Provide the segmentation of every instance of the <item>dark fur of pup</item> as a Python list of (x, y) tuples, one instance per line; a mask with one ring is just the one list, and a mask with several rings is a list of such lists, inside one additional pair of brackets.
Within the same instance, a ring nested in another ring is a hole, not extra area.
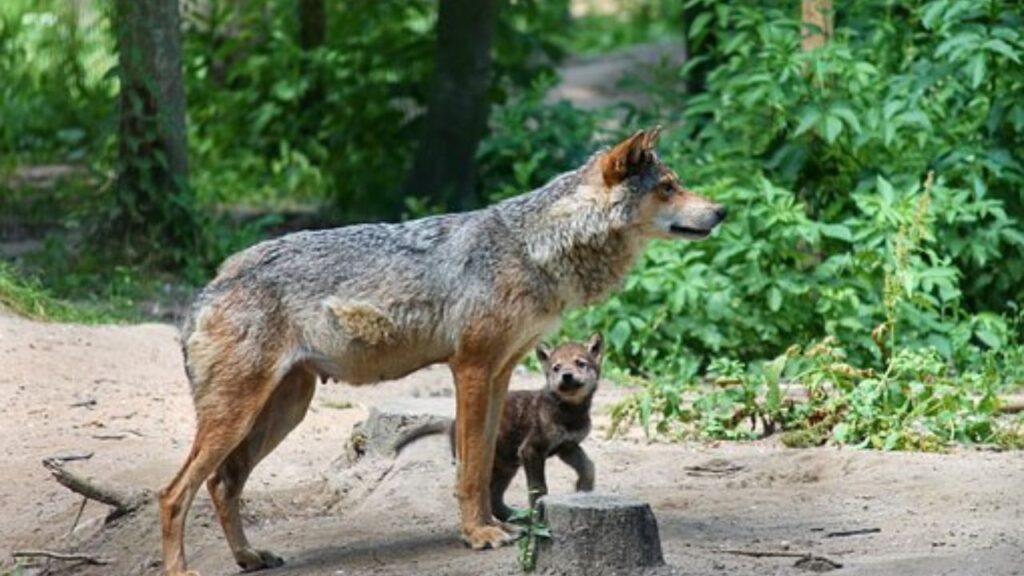
[[(542, 343), (535, 351), (544, 370), (547, 382), (543, 389), (530, 391), (512, 391), (507, 395), (500, 425), (491, 484), (492, 513), (500, 520), (507, 521), (514, 511), (504, 503), (504, 493), (521, 466), (526, 471), (531, 507), (546, 493), (545, 463), (550, 456), (557, 456), (577, 472), (576, 490), (589, 491), (594, 488), (595, 474), (594, 465), (580, 445), (591, 429), (590, 409), (600, 376), (600, 367), (603, 342), (601, 334), (594, 334), (586, 343), (569, 342), (552, 349)], [(425, 436), (437, 434), (448, 434), (453, 456), (455, 452), (455, 421), (449, 419), (429, 422), (405, 432), (394, 444), (396, 454), (408, 444)]]

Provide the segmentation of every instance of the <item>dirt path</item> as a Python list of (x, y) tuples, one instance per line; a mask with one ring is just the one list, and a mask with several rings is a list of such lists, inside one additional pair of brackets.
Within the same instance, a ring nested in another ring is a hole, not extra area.
[[(650, 502), (659, 521), (666, 560), (683, 574), (803, 574), (791, 558), (754, 558), (721, 553), (722, 549), (809, 551), (845, 565), (837, 574), (890, 575), (1024, 575), (1024, 453), (889, 454), (842, 449), (789, 450), (767, 442), (744, 444), (646, 444), (632, 440), (605, 441), (600, 429), (585, 443), (597, 466), (599, 489), (637, 496)], [(44, 457), (67, 451), (92, 451), (92, 459), (68, 465), (93, 477), (154, 490), (170, 477), (189, 446), (193, 420), (174, 327), (159, 324), (89, 327), (37, 323), (0, 315), (0, 448), (5, 465), (0, 472), (0, 566), (11, 567), (11, 550), (25, 548), (84, 551), (113, 561), (110, 566), (70, 569), (53, 564), (49, 573), (159, 575), (157, 522), (154, 507), (104, 527), (105, 508), (90, 502), (73, 535), (68, 533), (81, 500), (52, 481), (39, 463)], [(357, 389), (342, 385), (321, 386), (306, 422), (257, 469), (247, 491), (246, 518), (252, 540), (283, 555), (289, 564), (266, 575), (451, 574), (515, 574), (515, 549), (474, 553), (458, 544), (452, 484), (454, 473), (441, 438), (426, 439), (396, 461), (347, 472), (337, 464), (352, 426), (365, 417), (366, 407), (393, 398), (451, 394), (447, 371), (433, 368), (398, 382)], [(192, 564), (207, 575), (236, 573), (204, 492), (200, 494), (186, 539)], [(552, 491), (570, 490), (572, 477), (565, 467), (554, 461), (549, 468)], [(624, 392), (607, 384), (599, 394), (601, 409)], [(876, 527), (879, 533), (831, 538), (828, 533)], [(522, 503), (525, 487), (519, 478), (508, 493), (514, 503)], [(514, 386), (538, 386), (535, 375), (519, 374)]]

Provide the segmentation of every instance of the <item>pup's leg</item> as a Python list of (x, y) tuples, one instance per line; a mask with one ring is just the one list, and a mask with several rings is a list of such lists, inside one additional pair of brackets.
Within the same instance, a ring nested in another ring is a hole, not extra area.
[(490, 486), (492, 510), (495, 517), (499, 520), (506, 522), (513, 515), (514, 511), (504, 503), (504, 494), (518, 470), (518, 466), (505, 466), (499, 465), (494, 468)]
[(456, 448), (458, 457), (458, 473), (457, 492), (460, 506), (463, 540), (474, 549), (498, 547), (511, 542), (513, 537), (493, 522), (490, 503), (490, 483), (499, 419), (511, 371), (502, 379), (503, 373), (493, 378), (490, 366), (470, 361), (453, 361), (452, 366), (456, 384), (457, 402)]
[(227, 540), (237, 564), (245, 571), (250, 571), (280, 566), (284, 563), (282, 559), (268, 551), (254, 549), (249, 543), (243, 529), (239, 511), (239, 500), (246, 481), (254, 467), (282, 441), (285, 437), (304, 417), (315, 391), (316, 375), (301, 367), (296, 367), (282, 380), (264, 406), (247, 436), (219, 467), (214, 475), (208, 480), (207, 485)]
[(585, 452), (582, 447), (577, 444), (569, 448), (560, 451), (558, 455), (561, 460), (574, 469), (577, 475), (577, 482), (576, 487), (577, 491), (591, 491), (594, 489), (595, 477), (595, 469), (594, 465)]
[(535, 508), (538, 500), (547, 494), (547, 490), (545, 472), (545, 463), (547, 456), (547, 450), (537, 446), (532, 445), (528, 437), (520, 449), (520, 455), (527, 478), (530, 508)]
[(270, 377), (254, 375), (243, 378), (213, 378), (202, 387), (206, 392), (197, 398), (197, 427), (192, 448), (185, 462), (170, 484), (161, 490), (159, 498), (162, 538), (162, 555), (165, 574), (169, 576), (198, 576), (195, 571), (187, 571), (184, 550), (184, 535), (185, 521), (196, 492), (203, 483), (248, 434), (266, 399), (273, 390), (275, 382)]

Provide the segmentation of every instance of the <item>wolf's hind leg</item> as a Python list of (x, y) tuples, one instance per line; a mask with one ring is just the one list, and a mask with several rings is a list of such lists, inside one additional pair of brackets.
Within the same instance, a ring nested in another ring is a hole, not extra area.
[(216, 473), (208, 480), (207, 485), (227, 540), (237, 564), (245, 571), (250, 571), (281, 566), (284, 562), (281, 558), (268, 551), (253, 549), (244, 532), (239, 509), (241, 493), (250, 474), (257, 464), (267, 455), (303, 420), (315, 391), (316, 374), (302, 367), (295, 367), (282, 380), (261, 410), (250, 432), (217, 469)]
[(210, 391), (197, 402), (197, 426), (192, 448), (184, 464), (171, 482), (159, 492), (159, 500), (162, 540), (162, 556), (165, 574), (169, 576), (196, 576), (196, 572), (187, 570), (184, 551), (184, 532), (187, 515), (197, 490), (248, 434), (269, 393), (274, 389), (270, 378), (254, 375), (247, 378), (216, 380), (207, 383)]

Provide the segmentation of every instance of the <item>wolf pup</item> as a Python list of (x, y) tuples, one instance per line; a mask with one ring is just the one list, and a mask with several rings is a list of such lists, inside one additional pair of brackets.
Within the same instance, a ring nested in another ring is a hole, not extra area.
[(380, 223), (294, 233), (257, 244), (228, 258), (198, 296), (182, 326), (181, 340), (196, 413), (196, 427), (192, 446), (181, 468), (159, 494), (164, 572), (170, 576), (196, 575), (186, 568), (183, 534), (190, 506), (204, 480), (236, 563), (247, 571), (277, 566), (283, 561), (273, 553), (252, 547), (244, 532), (239, 511), (240, 495), (253, 468), (305, 417), (318, 377), (359, 384), (395, 379), (434, 363), (447, 363), (453, 372), (456, 390), (457, 493), (463, 539), (475, 549), (508, 544), (513, 538), (493, 516), (489, 488), (500, 417), (511, 373), (520, 359), (555, 325), (566, 308), (599, 301), (620, 283), (650, 238), (697, 239), (708, 236), (725, 215), (725, 208), (686, 190), (654, 150), (658, 129), (638, 132), (536, 190), (480, 210), (392, 224)]
[[(535, 350), (546, 377), (546, 385), (542, 390), (514, 391), (507, 394), (501, 418), (490, 485), (492, 513), (500, 520), (507, 521), (514, 512), (504, 502), (504, 494), (521, 465), (525, 468), (531, 508), (547, 491), (545, 476), (545, 461), (555, 454), (576, 471), (578, 491), (593, 491), (595, 476), (593, 463), (580, 445), (591, 429), (590, 406), (599, 381), (603, 341), (601, 334), (595, 334), (585, 343), (569, 342), (552, 349), (542, 343)], [(455, 421), (449, 419), (425, 424), (405, 432), (395, 443), (394, 450), (397, 454), (409, 443), (427, 435), (448, 433), (453, 455), (455, 448)]]

